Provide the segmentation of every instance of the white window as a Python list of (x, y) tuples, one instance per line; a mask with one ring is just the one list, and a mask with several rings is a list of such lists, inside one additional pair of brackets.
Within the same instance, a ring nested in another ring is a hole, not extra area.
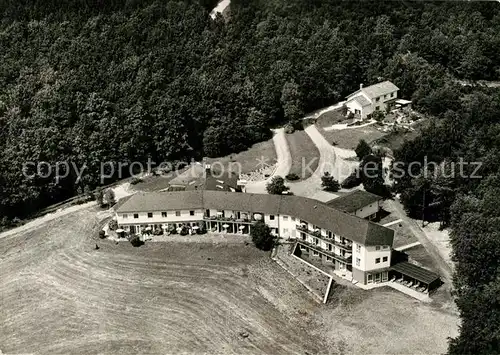
[(367, 283), (372, 283), (373, 281), (372, 274), (367, 274)]
[(376, 258), (375, 261), (376, 264), (380, 263), (380, 258)]
[(356, 266), (360, 266), (360, 258), (356, 258)]
[(318, 255), (318, 252), (314, 250), (313, 251), (313, 255), (316, 256)]
[(283, 216), (283, 221), (288, 221), (288, 216)]
[(177, 216), (181, 216), (181, 211), (176, 211), (175, 214)]
[(274, 215), (270, 215), (269, 219), (270, 217), (270, 220), (274, 220), (275, 218), (275, 216)]
[(330, 231), (328, 231), (328, 238), (331, 239), (332, 239), (333, 235), (334, 234)]
[(153, 213), (149, 213), (147, 214), (148, 218), (153, 218)]
[(395, 92), (391, 93), (391, 98), (394, 97), (394, 93)]
[(380, 250), (380, 246), (376, 246), (376, 250)]
[(383, 281), (388, 281), (388, 273), (389, 272), (386, 271), (382, 272), (382, 281), (385, 282)]
[(356, 244), (356, 252), (359, 253), (361, 252), (361, 245), (360, 244)]
[(331, 244), (327, 244), (328, 246), (328, 251), (332, 251), (332, 245)]
[(283, 231), (284, 234), (287, 234), (288, 233), (288, 229), (286, 228), (284, 228)]
[(162, 217), (167, 217), (167, 212), (162, 212)]
[(128, 217), (128, 215), (126, 214), (124, 214), (122, 215), (123, 219), (127, 219)]
[(375, 110), (379, 111), (377, 110), (380, 110), (380, 106), (376, 106), (375, 109)]
[(385, 245), (381, 248), (384, 249), (389, 249), (389, 246)]
[(195, 215), (195, 211), (190, 211), (190, 216), (194, 216)]
[(388, 260), (388, 257), (386, 256), (384, 257), (383, 257), (382, 261), (385, 262), (389, 261)]
[(318, 238), (314, 238), (314, 242), (317, 246), (319, 243), (319, 242)]
[(327, 256), (326, 259), (327, 261), (331, 261), (333, 259), (331, 257)]
[(134, 218), (137, 219), (139, 218), (139, 214), (134, 214)]

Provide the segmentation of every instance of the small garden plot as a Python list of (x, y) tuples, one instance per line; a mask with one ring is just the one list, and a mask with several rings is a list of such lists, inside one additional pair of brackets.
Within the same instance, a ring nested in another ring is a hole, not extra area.
[[(320, 153), (317, 147), (305, 131), (301, 130), (286, 135), (292, 160), (292, 165), (289, 174), (296, 174), (301, 179), (307, 179), (312, 175), (317, 168), (319, 163)], [(309, 167), (309, 169), (305, 169), (305, 167)]]
[(306, 264), (290, 254), (290, 249), (292, 245), (281, 245), (277, 247), (276, 253), (276, 257), (280, 262), (299, 282), (308, 287), (309, 290), (317, 296), (319, 300), (323, 300), (325, 294), (327, 289), (330, 278), (324, 274)]
[(361, 139), (363, 139), (369, 143), (378, 140), (387, 135), (387, 133), (382, 132), (378, 130), (372, 125), (369, 126), (339, 130), (326, 131), (321, 128), (319, 129), (321, 133), (330, 144), (334, 144), (340, 148), (349, 149), (355, 149)]
[(275, 147), (272, 139), (255, 144), (247, 150), (236, 154), (232, 154), (224, 157), (216, 158), (208, 158), (207, 163), (212, 164), (213, 171), (219, 171), (220, 169), (224, 169), (224, 171), (231, 171), (237, 174), (247, 174), (257, 170), (262, 167), (261, 161), (268, 165), (272, 165), (276, 163), (277, 159)]
[(386, 135), (375, 142), (378, 145), (386, 147), (394, 151), (401, 148), (405, 141), (411, 141), (418, 137), (421, 133), (422, 129), (427, 128), (428, 121), (424, 119), (413, 124), (412, 127), (414, 130), (409, 131), (405, 131), (401, 130), (400, 131), (390, 132)]

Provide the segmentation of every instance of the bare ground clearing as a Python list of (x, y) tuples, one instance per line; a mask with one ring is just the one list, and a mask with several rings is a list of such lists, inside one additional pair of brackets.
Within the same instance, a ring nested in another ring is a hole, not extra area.
[[(108, 354), (237, 353), (334, 353), (338, 350), (360, 353), (430, 353), (443, 352), (446, 346), (446, 336), (454, 334), (457, 321), (454, 315), (414, 301), (395, 292), (376, 290), (352, 295), (353, 290), (339, 291), (337, 296), (344, 301), (328, 305), (318, 305), (304, 288), (269, 258), (269, 254), (260, 252), (250, 245), (236, 244), (147, 243), (142, 248), (134, 248), (128, 243), (115, 243), (93, 239), (101, 225), (93, 206), (46, 223), (29, 231), (4, 236), (0, 245), (0, 267), (2, 271), (0, 324), (0, 349), (5, 353), (104, 353)], [(101, 248), (94, 251), (96, 241)]]

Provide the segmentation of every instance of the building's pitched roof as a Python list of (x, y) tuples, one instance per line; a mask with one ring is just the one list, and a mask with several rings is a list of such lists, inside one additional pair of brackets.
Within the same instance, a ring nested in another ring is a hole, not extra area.
[(345, 213), (331, 207), (319, 201), (299, 196), (237, 193), (214, 191), (203, 191), (167, 192), (151, 193), (137, 193), (117, 209), (117, 213), (146, 212), (172, 210), (212, 209), (246, 211), (257, 213), (289, 215), (296, 217), (362, 244), (367, 245), (392, 245), (394, 236), (393, 230)]
[(326, 204), (331, 207), (348, 213), (353, 213), (358, 210), (375, 202), (383, 199), (378, 195), (361, 190), (355, 190), (355, 191), (340, 197), (334, 199), (327, 202)]
[(407, 276), (415, 279), (428, 285), (440, 278), (438, 274), (435, 273), (408, 262), (401, 262), (391, 266), (392, 270), (399, 272)]
[(148, 212), (174, 210), (185, 210), (202, 208), (203, 204), (203, 191), (164, 191), (166, 192), (148, 193), (136, 193), (127, 201), (116, 210), (118, 213), (137, 212)]
[(361, 91), (365, 93), (369, 98), (373, 99), (380, 96), (392, 93), (393, 92), (399, 90), (399, 88), (391, 82), (389, 81), (385, 81), (366, 87), (364, 87), (346, 97), (350, 99), (353, 96), (361, 92)]
[(363, 107), (365, 107), (371, 105), (371, 103), (366, 97), (362, 95), (358, 95), (350, 99), (350, 100), (348, 101), (353, 100), (357, 102)]

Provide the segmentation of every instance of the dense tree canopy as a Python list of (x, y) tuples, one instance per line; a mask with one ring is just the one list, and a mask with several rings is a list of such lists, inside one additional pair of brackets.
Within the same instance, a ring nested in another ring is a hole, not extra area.
[[(3, 19), (0, 25), (0, 125), (4, 138), (0, 143), (0, 214), (9, 218), (26, 215), (40, 207), (118, 178), (118, 170), (102, 182), (100, 178), (101, 163), (109, 161), (125, 163), (187, 159), (223, 155), (243, 149), (270, 136), (269, 126), (292, 120), (306, 112), (334, 103), (357, 88), (361, 82), (368, 84), (384, 79), (393, 80), (406, 98), (411, 98), (420, 110), (443, 116), (447, 108), (460, 107), (461, 87), (455, 85), (454, 78), (477, 79), (494, 79), (499, 77), (500, 17), (497, 6), (480, 3), (339, 2), (322, 0), (232, 0), (230, 19), (226, 21), (219, 15), (214, 21), (207, 15), (216, 1), (202, 0), (116, 0), (112, 1), (86, 0), (22, 0), (1, 2)], [(73, 168), (68, 177), (56, 181), (53, 170), (59, 160), (86, 169), (79, 181)], [(25, 162), (48, 162), (45, 175), (35, 174), (34, 166), (27, 167), (26, 177), (21, 173)]]

